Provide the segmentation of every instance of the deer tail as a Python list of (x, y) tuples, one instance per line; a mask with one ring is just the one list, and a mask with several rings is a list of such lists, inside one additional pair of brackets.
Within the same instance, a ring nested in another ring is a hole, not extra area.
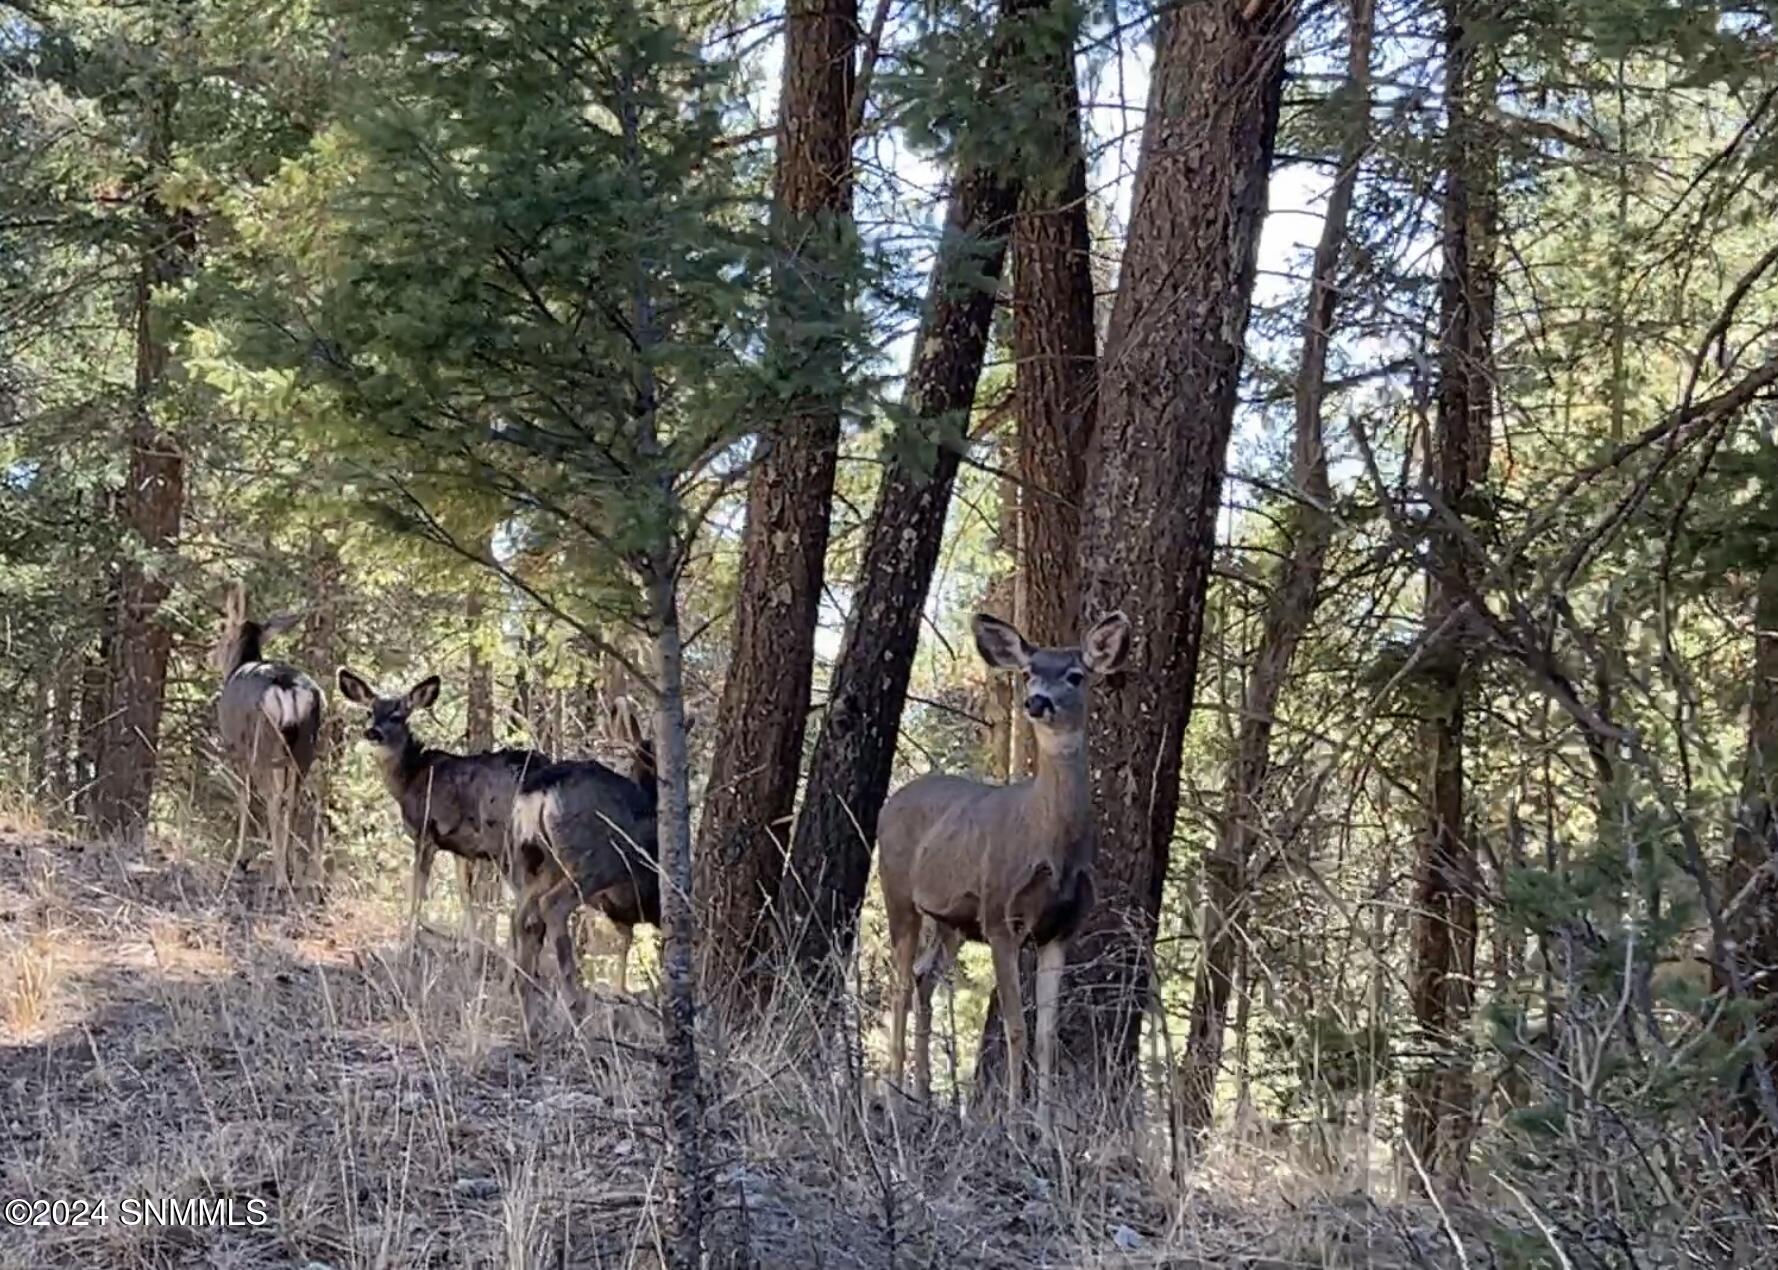
[(514, 796), (511, 819), (511, 839), (514, 847), (548, 846), (548, 822), (551, 812), (552, 791), (543, 789), (522, 791)]
[(320, 693), (310, 685), (301, 683), (290, 686), (270, 686), (259, 698), (259, 708), (274, 729), (288, 740), (318, 722), (321, 708)]

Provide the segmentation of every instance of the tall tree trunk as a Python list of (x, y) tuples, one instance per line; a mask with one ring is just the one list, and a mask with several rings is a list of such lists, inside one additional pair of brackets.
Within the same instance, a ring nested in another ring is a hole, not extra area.
[[(1747, 744), (1741, 794), (1723, 888), (1725, 925), (1735, 944), (1741, 977), (1755, 1006), (1758, 1035), (1765, 1039), (1763, 1053), (1748, 1055), (1752, 1062), (1765, 1062), (1768, 1071), (1778, 1071), (1778, 874), (1778, 681), (1778, 563), (1767, 564), (1760, 573), (1756, 595), (1753, 673), (1750, 681)], [(1775, 1135), (1761, 1110), (1751, 1062), (1736, 1091), (1745, 1141), (1741, 1158), (1766, 1161), (1767, 1186), (1778, 1167), (1774, 1161)], [(1719, 992), (1730, 987), (1719, 968), (1716, 978)]]
[[(465, 620), (469, 642), (467, 681), (465, 748), (469, 754), (489, 753), (495, 746), (495, 702), (493, 664), (484, 647), (483, 633), (487, 579), (481, 578), (472, 583), (465, 599)], [(469, 914), (493, 914), (500, 901), (502, 886), (500, 869), (494, 862), (462, 860), (459, 865), (459, 877), (463, 887), (462, 903)], [(484, 544), (484, 556), (490, 552)]]
[(112, 568), (104, 567), (99, 609), (99, 632), (94, 647), (84, 653), (81, 679), (76, 772), (76, 804), (80, 814), (93, 825), (98, 821), (100, 775), (104, 769), (105, 744), (109, 731), (112, 694), (110, 684), (116, 610)]
[(77, 651), (63, 650), (56, 663), (51, 728), (49, 797), (52, 803), (53, 817), (58, 823), (72, 812), (79, 782), (77, 776), (78, 750), (76, 702), (79, 696), (79, 674), (83, 656)]
[[(177, 283), (186, 273), (195, 247), (192, 216), (166, 208), (151, 189), (143, 194), (142, 241), (134, 289), (135, 369), (128, 436), (128, 478), (118, 502), (128, 541), (119, 572), (108, 731), (94, 817), (100, 832), (138, 837), (146, 832), (153, 797), (171, 633), (160, 621), (160, 608), (170, 592), (166, 560), (176, 546), (183, 504), (183, 459), (176, 443), (156, 419), (168, 374), (169, 344), (155, 312), (155, 291)], [(177, 88), (163, 81), (148, 104), (145, 145), (148, 171), (157, 175), (169, 170)]]
[(1060, 1048), (1069, 1061), (1094, 1068), (1101, 1089), (1132, 1083), (1137, 1074), (1139, 1025), (1150, 995), (1152, 945), (1177, 808), (1181, 745), (1191, 706), (1227, 443), (1232, 424), (1281, 93), (1285, 44), (1293, 24), (1294, 4), (1220, 1), (1176, 8), (1160, 29), (1130, 224), (1098, 387), (1098, 414), (1082, 518), (1080, 564), (1086, 622), (1122, 607), (1136, 628), (1129, 668), (1101, 691), (1088, 732), (1096, 820), (1098, 903), (1078, 941), (1078, 962), (1064, 994)]
[(1031, 22), (1035, 48), (1027, 50), (1052, 98), (1040, 119), (1049, 127), (1031, 130), (1023, 160), (1024, 182), (1012, 247), (1013, 289), (1014, 409), (1019, 423), (1018, 470), (1021, 488), (1020, 571), (1027, 598), (1020, 628), (1032, 641), (1046, 646), (1073, 643), (1078, 637), (1077, 557), (1087, 448), (1093, 431), (1096, 381), (1095, 297), (1087, 207), (1086, 167), (1081, 137), (1079, 93), (1074, 58), (1075, 22)]
[[(793, 836), (791, 872), (781, 898), (798, 966), (816, 984), (833, 984), (836, 967), (850, 954), (869, 871), (878, 815), (886, 797), (917, 638), (988, 340), (995, 296), (1018, 195), (1016, 183), (965, 137), (903, 396), (908, 414), (922, 432), (893, 438), (885, 447), (885, 470), (871, 518), (851, 609)], [(1005, 82), (1006, 39), (1000, 39), (985, 74), (984, 93)], [(1003, 0), (1002, 23), (1020, 10), (1020, 0)]]
[[(1080, 637), (1077, 557), (1086, 454), (1094, 422), (1096, 375), (1095, 294), (1075, 52), (1079, 16), (1070, 0), (1063, 0), (1028, 24), (1027, 72), (1044, 85), (1051, 100), (1026, 126), (1021, 158), (1022, 190), (1012, 244), (1013, 299), (1014, 407), (1019, 429), (1016, 461), (1019, 489), (1015, 623), (1032, 642), (1046, 646), (1072, 645)], [(991, 999), (978, 1053), (975, 1096), (985, 1107), (1003, 1083), (1007, 1054), (999, 996)], [(1011, 780), (1031, 774), (1031, 728), (1021, 709), (1011, 710), (1016, 760), (1008, 767)], [(1034, 963), (1030, 953), (1022, 954), (1024, 981), (1033, 981)], [(1029, 1004), (1028, 1034), (1035, 1034), (1035, 1000)], [(1010, 677), (997, 677), (1010, 690)]]
[(851, 107), (857, 0), (791, 0), (788, 5), (774, 206), (783, 255), (773, 278), (776, 312), (767, 340), (773, 369), (789, 386), (783, 423), (773, 432), (750, 480), (732, 649), (716, 722), (714, 757), (702, 814), (697, 861), (705, 989), (720, 997), (764, 987), (759, 955), (771, 946), (766, 913), (778, 889), (803, 752), (843, 402), (846, 344), (840, 324), (847, 305), (852, 226)]
[(1227, 773), (1222, 820), (1216, 845), (1204, 860), (1203, 915), (1198, 932), (1201, 950), (1186, 1046), (1177, 1085), (1179, 1123), (1189, 1136), (1203, 1135), (1211, 1125), (1232, 981), (1242, 940), (1239, 924), (1249, 903), (1249, 870), (1268, 771), (1273, 720), (1297, 645), (1311, 623), (1333, 527), (1328, 505), (1331, 497), (1322, 423), (1328, 349), (1338, 310), (1340, 265), (1361, 158), (1368, 143), (1373, 0), (1352, 0), (1345, 106), (1351, 110), (1315, 256), (1294, 397), (1293, 483), (1297, 494), (1289, 516), (1291, 543), (1265, 608), (1260, 640), (1246, 677), (1234, 755)]
[[(1012, 472), (1016, 439), (1003, 433), (1001, 438), (1000, 461), (1003, 474), (998, 482), (1000, 503), (995, 539), (995, 551), (1009, 562), (1006, 571), (992, 581), (983, 602), (984, 611), (997, 614), (1011, 614), (1019, 564), (1018, 547), (1018, 488), (1016, 476)], [(1010, 778), (1015, 717), (1013, 681), (1011, 676), (984, 667), (984, 690), (986, 714), (990, 725), (982, 767), (990, 779), (1004, 783)]]
[(673, 574), (666, 571), (650, 581), (651, 621), (655, 673), (659, 694), (654, 725), (661, 795), (657, 823), (662, 872), (661, 901), (665, 1110), (669, 1124), (667, 1139), (668, 1196), (672, 1214), (666, 1261), (671, 1270), (695, 1270), (701, 1264), (703, 1104), (696, 1039), (697, 972), (694, 957), (697, 943), (689, 802), (689, 781), (683, 677), (683, 648)]
[[(1477, 860), (1465, 821), (1465, 703), (1468, 657), (1463, 597), (1469, 589), (1466, 556), (1456, 528), (1441, 523), (1431, 533), (1432, 567), (1428, 575), (1425, 630), (1432, 643), (1425, 665), (1432, 704), (1423, 725), (1423, 749), (1428, 757), (1425, 824), (1418, 850), (1414, 903), (1412, 995), (1417, 1027), (1436, 1057), (1407, 1078), (1403, 1134), (1428, 1171), (1456, 1177), (1470, 1113), (1469, 1053), (1461, 1041), (1474, 1002)], [(1487, 477), (1492, 419), (1491, 356), (1493, 310), (1494, 152), (1481, 135), (1480, 121), (1493, 85), (1473, 30), (1466, 28), (1467, 0), (1446, 0), (1446, 175), (1441, 227), (1440, 347), (1435, 464), (1438, 498), (1452, 515), (1460, 515), (1472, 484)]]
[[(295, 814), (294, 826), (297, 845), (304, 854), (298, 864), (301, 874), (322, 885), (329, 878), (328, 833), (333, 822), (330, 813), (334, 792), (334, 757), (344, 752), (348, 714), (337, 708), (324, 710), (315, 759), (306, 778)], [(332, 685), (343, 659), (340, 637), (341, 604), (345, 588), (343, 564), (336, 549), (317, 532), (311, 538), (308, 592), (310, 605), (304, 622), (303, 663), (320, 684)]]
[(482, 633), (485, 604), (482, 588), (475, 586), (469, 592), (465, 601), (465, 617), (470, 644), (468, 658), (465, 744), (469, 753), (484, 753), (495, 747), (495, 713), (493, 663), (484, 648)]

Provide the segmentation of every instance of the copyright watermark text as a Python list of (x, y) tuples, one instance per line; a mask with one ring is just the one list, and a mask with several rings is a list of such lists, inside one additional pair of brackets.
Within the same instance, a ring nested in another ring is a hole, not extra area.
[(273, 1214), (267, 1201), (259, 1197), (177, 1197), (129, 1196), (120, 1198), (85, 1199), (13, 1198), (0, 1202), (0, 1222), (11, 1228), (75, 1228), (117, 1225), (125, 1227), (248, 1228), (269, 1226)]

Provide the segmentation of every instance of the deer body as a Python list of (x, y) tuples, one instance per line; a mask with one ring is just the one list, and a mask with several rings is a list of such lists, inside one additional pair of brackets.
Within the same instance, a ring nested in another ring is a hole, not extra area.
[[(915, 1040), (916, 1092), (924, 1097), (929, 1088), (931, 997), (937, 970), (964, 939), (986, 942), (992, 951), (1009, 1053), (1009, 1098), (1015, 1108), (1022, 1102), (1025, 1031), (1017, 953), (1028, 939), (1040, 948), (1037, 983), (1039, 1110), (1047, 1118), (1052, 1097), (1054, 1029), (1067, 944), (1092, 906), (1094, 845), (1085, 739), (1087, 677), (1118, 670), (1128, 649), (1128, 622), (1116, 613), (1093, 628), (1079, 649), (1034, 649), (1009, 625), (981, 615), (974, 622), (978, 648), (992, 667), (1023, 670), (1027, 687), (1025, 705), (1039, 749), (1033, 778), (1003, 786), (938, 773), (921, 777), (891, 796), (880, 813), (878, 829), (879, 872), (894, 953), (896, 988), (891, 1025), (891, 1073), (898, 1084), (904, 1075), (906, 1015), (918, 983), (919, 1001)], [(936, 943), (916, 965), (922, 930), (928, 919), (938, 927)]]
[(291, 821), (302, 784), (316, 756), (325, 704), (324, 694), (312, 678), (288, 664), (265, 660), (262, 641), (295, 625), (300, 615), (287, 614), (259, 623), (248, 618), (244, 588), (237, 587), (230, 593), (223, 638), (216, 657), (225, 677), (218, 701), (218, 726), (226, 750), (237, 768), (241, 784), (238, 846), (244, 842), (253, 798), (260, 800), (272, 848), (274, 881), (283, 888), (293, 884), (289, 852)]
[(364, 736), (375, 746), (387, 789), (397, 804), (414, 849), (409, 922), (410, 940), (415, 934), (436, 853), (441, 849), (457, 857), (463, 866), (466, 913), (469, 905), (468, 869), (477, 863), (490, 862), (511, 884), (509, 839), (513, 802), (526, 776), (549, 766), (550, 758), (536, 751), (512, 748), (466, 756), (422, 745), (407, 724), (412, 711), (428, 707), (436, 700), (440, 681), (430, 676), (401, 697), (378, 696), (361, 677), (344, 668), (338, 674), (342, 694), (372, 712)]
[(660, 900), (656, 827), (657, 790), (652, 748), (632, 711), (619, 717), (620, 734), (634, 757), (628, 778), (592, 759), (557, 764), (528, 776), (512, 808), (513, 884), (519, 895), (512, 922), (513, 954), (525, 996), (526, 1018), (531, 1020), (540, 958), (546, 942), (554, 949), (562, 988), (577, 1003), (580, 990), (578, 968), (567, 922), (581, 903), (607, 916), (619, 935), (618, 989), (627, 992), (627, 960), (636, 924), (660, 924)]

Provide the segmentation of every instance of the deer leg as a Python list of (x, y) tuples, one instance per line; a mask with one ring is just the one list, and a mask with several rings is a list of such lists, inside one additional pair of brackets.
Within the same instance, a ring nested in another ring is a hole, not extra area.
[(578, 1017), (581, 1012), (582, 992), (578, 963), (570, 919), (579, 903), (579, 893), (571, 880), (563, 880), (550, 890), (542, 902), (545, 929), (554, 951), (560, 976), (560, 990), (572, 1017)]
[[(239, 807), (235, 861), (240, 861), (243, 857), (246, 846), (250, 817), (252, 787), (250, 778), (243, 773), (240, 783)], [(231, 863), (230, 870), (232, 874), (235, 863)]]
[(616, 984), (619, 994), (627, 994), (627, 965), (634, 938), (634, 926), (622, 923), (613, 923), (617, 938), (617, 967)]
[(528, 1040), (535, 1032), (538, 1025), (536, 1014), (538, 992), (537, 973), (544, 935), (542, 916), (538, 909), (538, 897), (533, 889), (527, 888), (516, 903), (512, 918), (510, 935), (521, 1006), (521, 1019)]
[(906, 1022), (914, 987), (914, 964), (922, 922), (919, 912), (911, 909), (898, 920), (891, 918), (891, 931), (895, 979), (891, 1023), (889, 1073), (891, 1082), (897, 1089), (901, 1088), (905, 1077), (906, 1043)]
[(415, 837), (415, 855), (411, 882), (409, 928), (409, 945), (417, 944), (421, 910), (427, 890), (437, 845), (430, 832), (423, 828)]
[(280, 765), (274, 765), (266, 780), (266, 810), (276, 884), (281, 889), (288, 892), (292, 889), (293, 880), (290, 861), (286, 790), (286, 773)]
[(914, 970), (917, 996), (914, 1041), (914, 1077), (916, 1097), (922, 1101), (929, 1100), (931, 1084), (930, 1045), (932, 1026), (932, 1005), (935, 988), (954, 956), (961, 937), (949, 928), (933, 923), (933, 945), (917, 960)]
[(1054, 1096), (1054, 1073), (1056, 1030), (1061, 986), (1067, 960), (1067, 943), (1061, 939), (1042, 946), (1039, 952), (1036, 985), (1037, 1018), (1038, 1114), (1040, 1123), (1047, 1128), (1051, 1122)]
[(480, 909), (477, 882), (478, 862), (460, 855), (457, 859), (457, 867), (462, 907), (459, 926), (459, 936), (467, 942), (473, 940), (479, 928)]
[(996, 976), (996, 988), (1002, 1016), (1008, 1053), (1007, 1084), (1009, 1109), (1016, 1111), (1022, 1106), (1026, 1039), (1018, 961), (1019, 942), (1008, 933), (997, 933), (989, 938)]

